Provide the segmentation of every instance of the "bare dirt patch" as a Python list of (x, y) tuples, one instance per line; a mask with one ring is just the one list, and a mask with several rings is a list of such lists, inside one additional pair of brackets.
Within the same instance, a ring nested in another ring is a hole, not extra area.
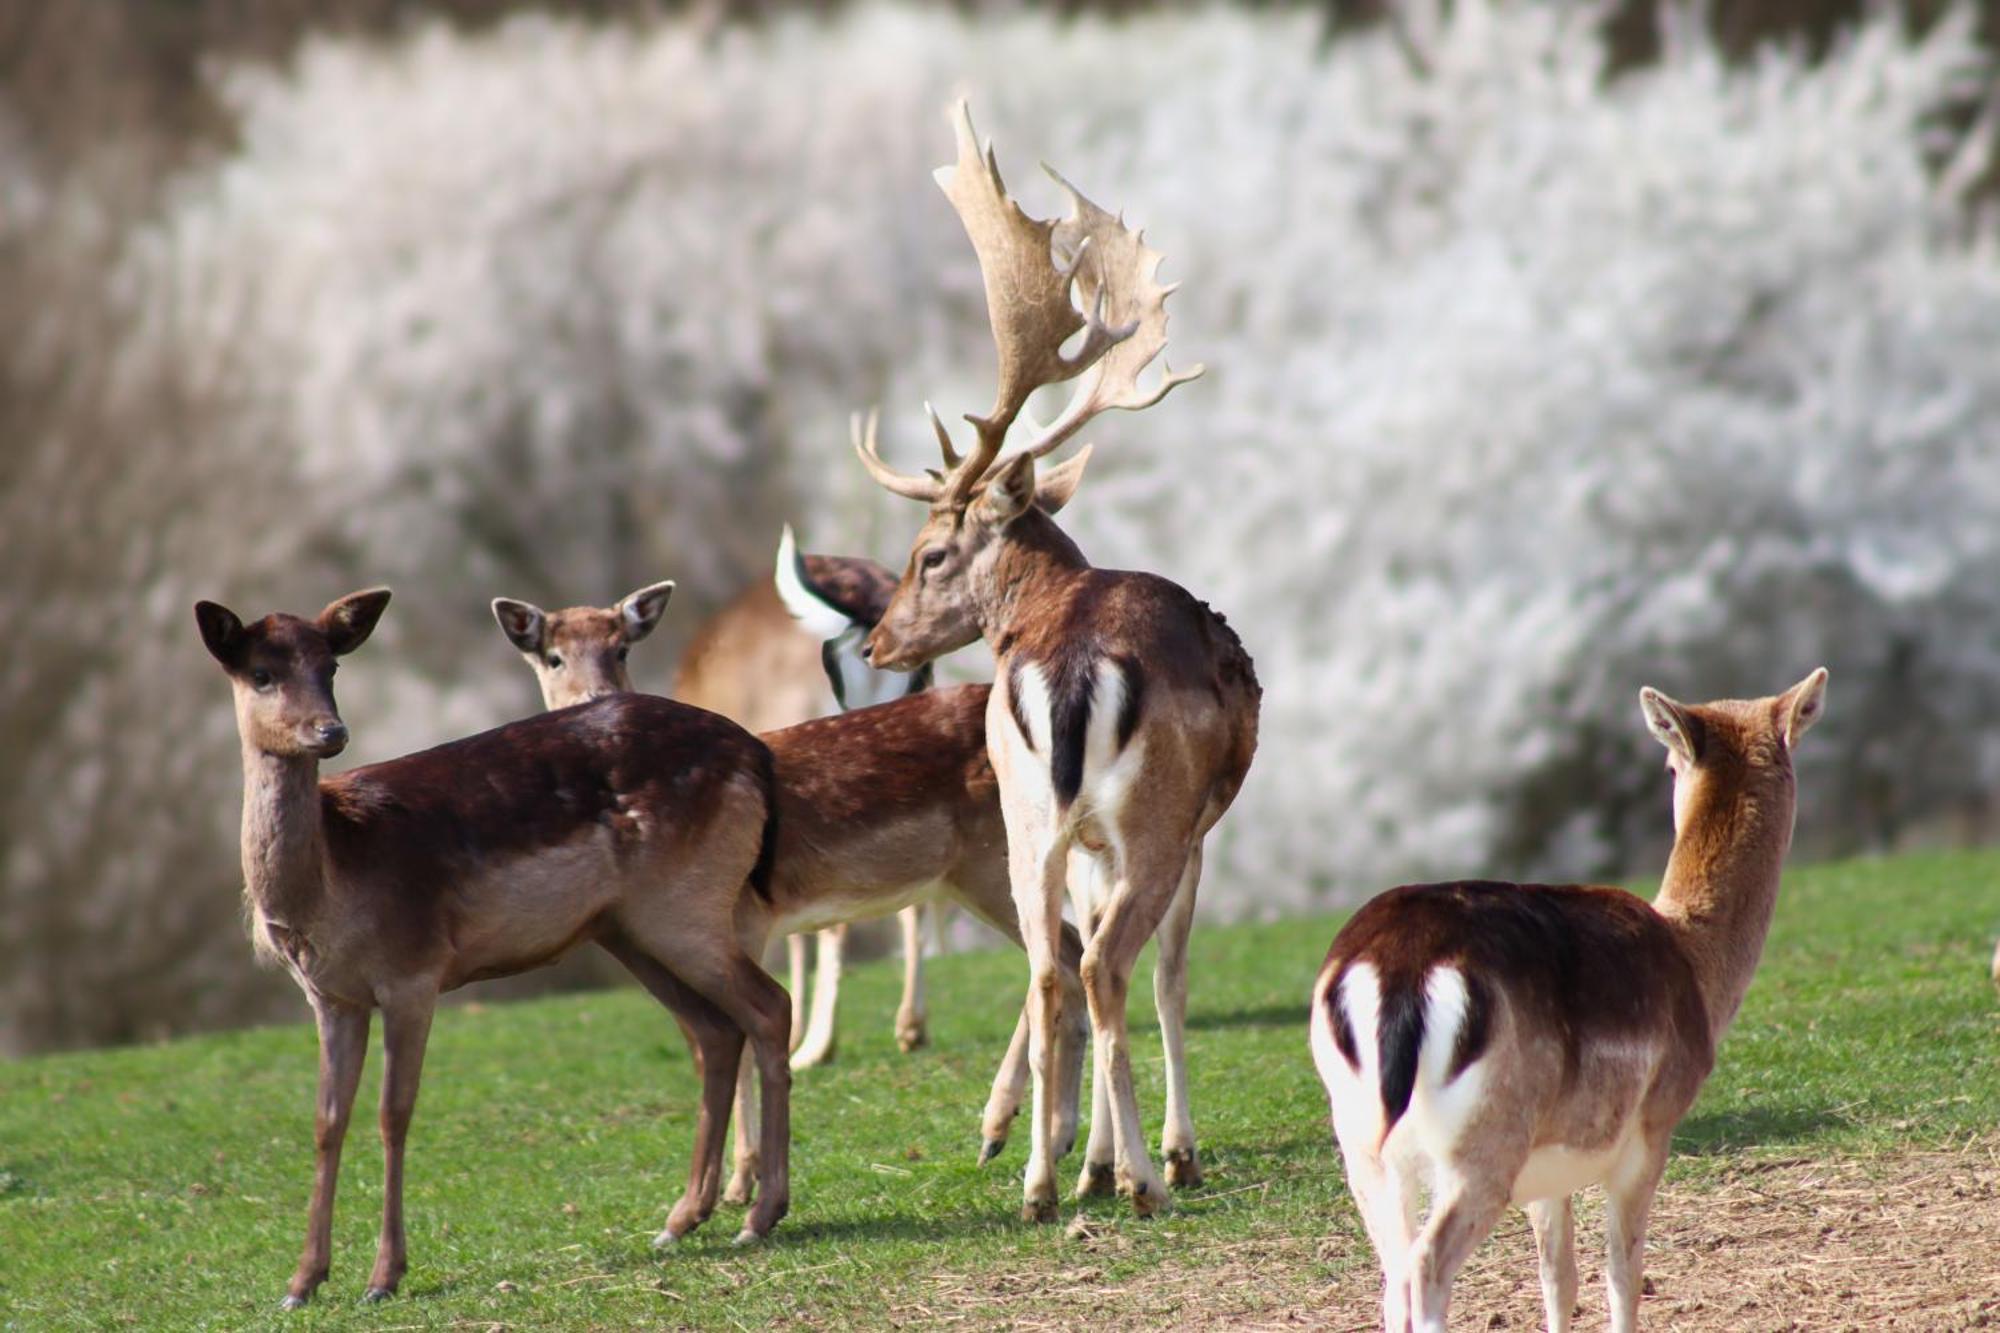
[[(1756, 1160), (1665, 1185), (1655, 1205), (1647, 1250), (1642, 1326), (1657, 1333), (1748, 1333), (2000, 1329), (2000, 1142), (1986, 1141), (1955, 1151), (1858, 1158)], [(1166, 1328), (1325, 1329), (1363, 1333), (1379, 1327), (1377, 1270), (1350, 1217), (1329, 1220), (1329, 1237), (1275, 1236), (1203, 1248), (1191, 1233), (1187, 1251), (1141, 1273), (1119, 1272), (1123, 1224), (1073, 1228), (1075, 1262), (1052, 1270), (939, 1275), (930, 1287), (889, 1304), (891, 1323), (1059, 1328), (1106, 1323)], [(1453, 1329), (1532, 1330), (1543, 1326), (1530, 1229), (1516, 1211), (1475, 1255), (1454, 1288)], [(1580, 1328), (1602, 1328), (1607, 1320), (1598, 1211), (1588, 1196), (1579, 1202)]]

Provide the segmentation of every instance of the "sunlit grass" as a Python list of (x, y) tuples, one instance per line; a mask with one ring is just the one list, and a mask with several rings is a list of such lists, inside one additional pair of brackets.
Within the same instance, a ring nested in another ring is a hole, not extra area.
[[(636, 990), (450, 1011), (438, 1021), (410, 1151), (410, 1271), (400, 1299), (378, 1308), (356, 1304), (372, 1258), (381, 1173), (371, 1114), (357, 1114), (344, 1165), (333, 1276), (310, 1311), (280, 1320), (274, 1308), (297, 1254), (309, 1179), (313, 1035), (304, 1025), (0, 1065), (0, 1327), (233, 1328), (269, 1322), (304, 1328), (445, 1328), (463, 1320), (519, 1327), (757, 1326), (789, 1320), (835, 1324), (912, 1320), (928, 1285), (961, 1274), (1051, 1272), (1076, 1262), (1076, 1241), (1016, 1221), (1025, 1129), (994, 1166), (975, 1167), (978, 1110), (1017, 1013), (1025, 967), (1016, 954), (943, 958), (932, 971), (932, 1046), (907, 1057), (895, 1051), (890, 1022), (898, 976), (884, 965), (851, 971), (839, 1063), (796, 1080), (793, 1212), (767, 1244), (736, 1251), (728, 1209), (668, 1257), (647, 1246), (682, 1183), (696, 1090), (689, 1061), (671, 1021)], [(1672, 1178), (1693, 1184), (1744, 1155), (1873, 1152), (1959, 1143), (2000, 1120), (1996, 1010), (1984, 963), (1999, 916), (2000, 856), (1963, 854), (1835, 864), (1791, 875), (1762, 971), (1701, 1103), (1682, 1129)], [(1082, 1209), (1118, 1236), (1089, 1257), (1108, 1280), (1170, 1263), (1181, 1276), (1259, 1238), (1332, 1237), (1332, 1244), (1277, 1282), (1272, 1301), (1298, 1300), (1367, 1258), (1347, 1203), (1304, 1036), (1305, 995), (1336, 921), (1197, 930), (1190, 1039), (1194, 1104), (1209, 1182), (1164, 1220), (1140, 1224), (1118, 1202), (1094, 1201)], [(1163, 1095), (1157, 1048), (1147, 1037), (1137, 1073), (1154, 1133)], [(1134, 985), (1136, 1027), (1151, 1033), (1149, 976)]]

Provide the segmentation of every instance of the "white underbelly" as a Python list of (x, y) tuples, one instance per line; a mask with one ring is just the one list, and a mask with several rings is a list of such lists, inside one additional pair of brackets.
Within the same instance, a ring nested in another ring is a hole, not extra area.
[(872, 889), (839, 894), (796, 905), (773, 922), (773, 934), (792, 934), (815, 931), (841, 924), (874, 919), (892, 914), (913, 903), (934, 900), (940, 896), (942, 887), (939, 881), (927, 880), (888, 889)]
[(1617, 1173), (1628, 1156), (1637, 1149), (1637, 1137), (1629, 1127), (1610, 1145), (1600, 1150), (1581, 1150), (1559, 1145), (1544, 1146), (1533, 1151), (1515, 1179), (1511, 1198), (1517, 1205), (1539, 1200), (1564, 1198)]

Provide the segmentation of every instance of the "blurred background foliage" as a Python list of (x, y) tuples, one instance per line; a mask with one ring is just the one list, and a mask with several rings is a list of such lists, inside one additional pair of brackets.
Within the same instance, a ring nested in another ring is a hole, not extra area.
[(844, 449), (846, 413), (882, 401), (892, 453), (922, 459), (918, 404), (983, 408), (992, 379), (976, 270), (927, 172), (950, 154), (939, 107), (963, 91), (1032, 212), (1058, 206), (1037, 157), (1150, 227), (1176, 278), (1175, 357), (1212, 373), (1143, 417), (1105, 423), (1091, 481), (1065, 522), (1099, 563), (1159, 569), (1218, 605), (1244, 633), (1268, 689), (1259, 766), (1210, 859), (1208, 909), (1261, 917), (1357, 898), (1402, 878), (1480, 873), (1583, 877), (1647, 871), (1666, 845), (1666, 795), (1632, 700), (1642, 682), (1691, 698), (1774, 691), (1824, 661), (1835, 673), (1827, 736), (1805, 759), (1801, 846), (1819, 854), (1990, 834), (2000, 765), (2000, 285), (1991, 215), (2000, 5), (1768, 2), (1271, 6), (516, 3), (499, 0), (15, 0), (0, 11), (0, 687), (0, 1051), (125, 1040), (294, 1012), (290, 982), (254, 970), (238, 924), (234, 720), (190, 624), (193, 599), (306, 612), (350, 587), (388, 581), (398, 600), (340, 686), (362, 763), (530, 711), (533, 685), (485, 614), (491, 595), (601, 603), (662, 576), (681, 581), (666, 628), (633, 665), (642, 688), (660, 688), (698, 619), (767, 568), (780, 521), (798, 521), (808, 547), (901, 559), (917, 514), (871, 489)]

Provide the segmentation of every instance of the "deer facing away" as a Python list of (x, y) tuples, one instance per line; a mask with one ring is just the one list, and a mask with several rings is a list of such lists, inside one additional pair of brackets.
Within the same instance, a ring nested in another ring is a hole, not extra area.
[(318, 766), (347, 744), (331, 686), (337, 660), (367, 640), (390, 597), (380, 588), (338, 599), (312, 620), (278, 613), (249, 624), (213, 601), (195, 607), (202, 638), (232, 684), (246, 780), (241, 846), (254, 947), (288, 968), (314, 1009), (320, 1042), (315, 1171), (305, 1245), (284, 1305), (303, 1306), (329, 1274), (334, 1186), (375, 1009), (383, 1011), (385, 1055), (380, 1113), (386, 1172), (382, 1226), (367, 1300), (392, 1295), (407, 1269), (402, 1200), (404, 1150), (434, 1008), (442, 991), (549, 963), (585, 939), (602, 944), (672, 1013), (688, 1037), (704, 1082), (688, 1183), (661, 1236), (671, 1241), (704, 1220), (717, 1202), (725, 1127), (747, 1033), (765, 1097), (758, 1206), (746, 1220), (743, 1237), (764, 1236), (788, 1208), (788, 1006), (782, 990), (745, 951), (736, 921), (769, 891), (773, 799), (770, 751), (725, 718), (665, 700), (628, 695), (511, 724), (473, 737), (321, 780)]
[[(1008, 879), (1005, 830), (986, 740), (988, 686), (961, 686), (911, 695), (764, 733), (775, 763), (778, 815), (770, 894), (744, 913), (744, 937), (754, 953), (769, 936), (877, 917), (941, 899), (958, 903), (1018, 944), (1023, 943)], [(541, 616), (541, 642), (560, 643), (563, 665), (591, 661), (607, 664), (590, 688), (604, 694), (630, 689), (621, 650), (632, 641), (625, 615), (664, 583), (632, 595), (610, 609), (578, 608)], [(1058, 968), (1075, 1016), (1061, 1040), (1061, 1134), (1074, 1138), (1084, 1042), (1078, 965), (1083, 948), (1073, 929), (1063, 926)], [(1027, 1081), (1027, 1027), (1024, 1013), (982, 1116), (982, 1163), (1004, 1148)], [(736, 1168), (723, 1198), (747, 1203), (756, 1174), (756, 1108), (747, 1076), (738, 1088)], [(495, 601), (496, 616), (515, 645), (525, 603)], [(546, 655), (533, 661), (552, 709), (573, 696), (557, 691)], [(644, 604), (655, 624), (663, 601)]]
[[(1647, 726), (1668, 749), (1676, 838), (1661, 890), (1652, 904), (1619, 889), (1475, 882), (1404, 886), (1374, 898), (1338, 933), (1312, 991), (1311, 1050), (1328, 1093), (1349, 1184), (1384, 1272), (1384, 1329), (1442, 1333), (1453, 1276), (1511, 1201), (1526, 1206), (1535, 1233), (1550, 1333), (1568, 1330), (1576, 1293), (1571, 1194), (1589, 1184), (1604, 1184), (1611, 1327), (1619, 1333), (1636, 1329), (1645, 1225), (1675, 1127), (1694, 1101), (1751, 980), (1770, 923), (1795, 815), (1794, 745), (1824, 710), (1824, 668), (1775, 698), (1682, 705), (1648, 688), (1640, 695)], [(1419, 1189), (1429, 1185), (1429, 1214), (1418, 1224)]]
[[(975, 447), (961, 458), (943, 421), (931, 414), (945, 469), (924, 476), (899, 473), (881, 459), (872, 430), (856, 432), (857, 454), (880, 485), (930, 506), (896, 593), (866, 645), (874, 666), (909, 670), (984, 636), (997, 658), (986, 729), (1007, 829), (1012, 889), (1029, 950), (1034, 1112), (1023, 1216), (1052, 1221), (1057, 1212), (1053, 1162), (1059, 1148), (1051, 1051), (1064, 1008), (1055, 953), (1071, 850), (1092, 862), (1102, 887), (1082, 966), (1100, 1087), (1078, 1193), (1124, 1192), (1143, 1215), (1167, 1204), (1144, 1143), (1133, 1087), (1125, 1013), (1132, 966), (1148, 938), (1161, 939), (1156, 988), (1169, 1081), (1162, 1149), (1174, 1184), (1199, 1180), (1185, 1066), (1186, 945), (1206, 835), (1235, 799), (1255, 752), (1260, 693), (1248, 654), (1222, 619), (1175, 584), (1152, 575), (1094, 568), (1049, 515), (1078, 485), (1089, 450), (1037, 477), (1035, 464), (1105, 409), (1144, 409), (1191, 375), (1169, 372), (1148, 388), (1137, 377), (1166, 345), (1165, 289), (1155, 278), (1159, 258), (1137, 234), (1069, 187), (1071, 214), (1055, 223), (1029, 219), (1007, 194), (990, 147), (982, 151), (963, 102), (953, 110), (959, 161), (937, 175), (978, 256), (1000, 365), (996, 404), (985, 417), (970, 416)], [(1004, 459), (1001, 445), (1036, 387), (1082, 377), (1057, 419)]]

